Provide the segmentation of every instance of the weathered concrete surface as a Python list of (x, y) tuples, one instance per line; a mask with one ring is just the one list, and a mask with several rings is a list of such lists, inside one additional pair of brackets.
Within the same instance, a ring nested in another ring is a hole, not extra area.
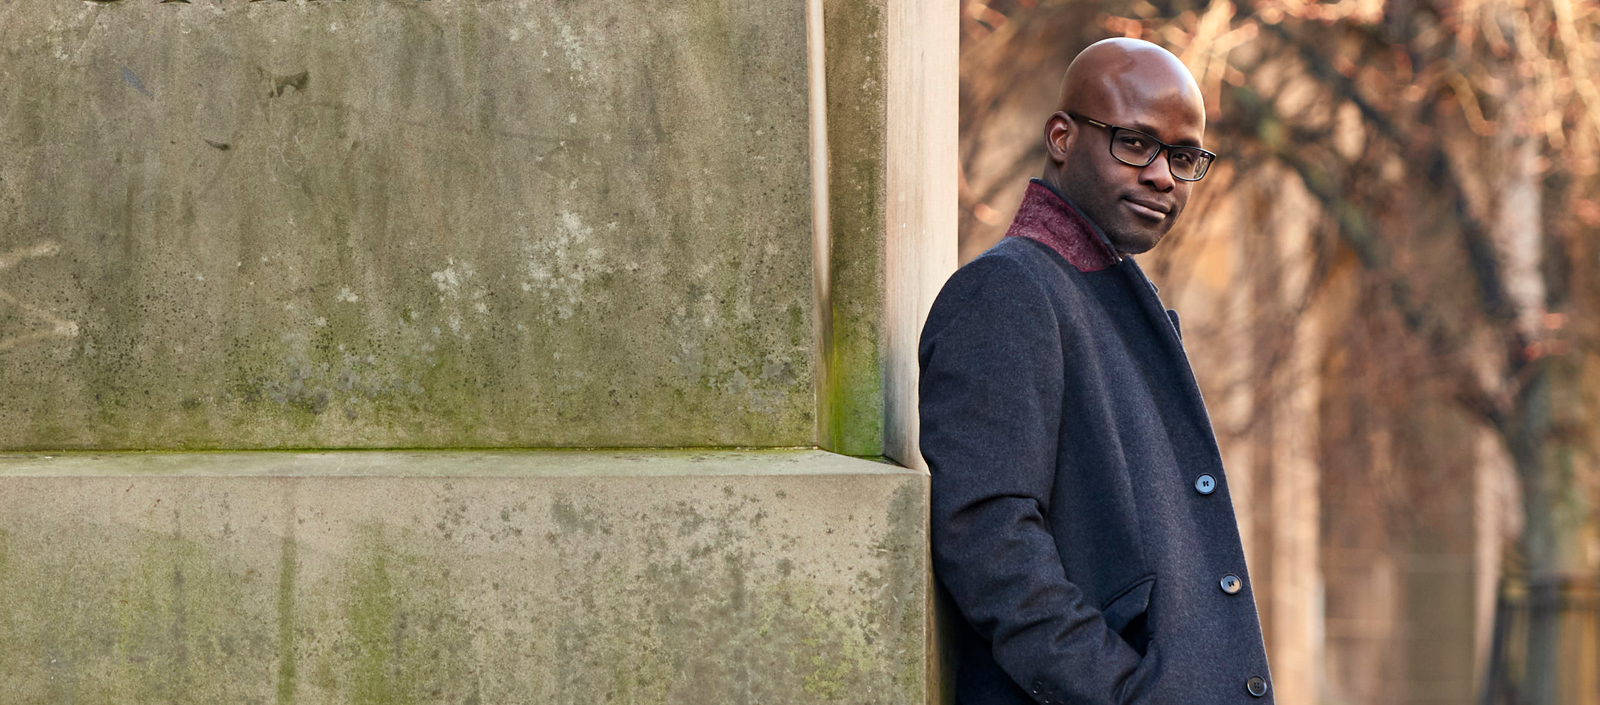
[(957, 68), (959, 6), (954, 0), (814, 0), (820, 7), (824, 37), (827, 197), (827, 299), (821, 306), (828, 332), (819, 362), (819, 443), (830, 450), (855, 455), (886, 455), (911, 468), (923, 466), (917, 442), (917, 341), (932, 300), (956, 265), (958, 94)]
[(481, 0), (4, 2), (0, 1), (0, 334), (0, 448), (459, 447), (510, 446), (795, 446), (815, 443), (805, 4), (791, 1)]
[(812, 450), (740, 453), (648, 452), (228, 454), (9, 456), (0, 459), (0, 692), (8, 703), (728, 703), (924, 703), (926, 692), (926, 478), (921, 473)]
[(827, 302), (831, 333), (823, 348), (823, 378), (819, 390), (819, 442), (824, 448), (852, 455), (884, 455), (885, 394), (886, 206), (888, 196), (886, 174), (888, 0), (822, 0), (825, 56), (830, 252), (829, 262), (830, 298)]
[(885, 454), (906, 467), (926, 468), (919, 446), (918, 386), (920, 375), (918, 348), (923, 324), (935, 298), (956, 267), (958, 248), (958, 144), (959, 4), (954, 0), (891, 0), (888, 9), (888, 85), (885, 176), (887, 196), (886, 213), (884, 341)]

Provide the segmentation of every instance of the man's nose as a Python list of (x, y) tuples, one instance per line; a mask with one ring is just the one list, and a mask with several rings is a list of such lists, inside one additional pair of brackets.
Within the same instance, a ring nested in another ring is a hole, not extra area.
[(1169, 191), (1175, 187), (1175, 180), (1172, 176), (1169, 163), (1167, 150), (1162, 149), (1157, 154), (1155, 159), (1141, 170), (1140, 181), (1161, 192)]

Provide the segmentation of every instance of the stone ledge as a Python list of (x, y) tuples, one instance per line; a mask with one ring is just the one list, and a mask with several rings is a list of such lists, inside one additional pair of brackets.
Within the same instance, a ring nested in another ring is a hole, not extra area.
[(471, 703), (728, 703), (773, 702), (924, 703), (927, 689), (927, 480), (922, 473), (816, 451), (395, 452), (10, 455), (0, 459), (0, 659), (0, 687), (8, 702)]
[(170, 476), (245, 477), (494, 477), (513, 478), (558, 477), (651, 476), (920, 475), (919, 471), (818, 450), (796, 449), (709, 450), (705, 449), (609, 449), (601, 450), (419, 451), (361, 451), (117, 452), (0, 452), (0, 477), (147, 477)]

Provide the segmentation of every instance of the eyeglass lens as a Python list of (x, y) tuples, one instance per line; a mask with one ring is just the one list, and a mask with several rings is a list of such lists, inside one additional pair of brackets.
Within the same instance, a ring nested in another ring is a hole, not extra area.
[[(1131, 129), (1118, 127), (1114, 131), (1111, 142), (1112, 154), (1121, 161), (1132, 166), (1143, 167), (1154, 161), (1163, 145), (1148, 135)], [(1174, 177), (1184, 180), (1197, 180), (1205, 174), (1211, 160), (1207, 154), (1197, 148), (1167, 145), (1169, 168)]]

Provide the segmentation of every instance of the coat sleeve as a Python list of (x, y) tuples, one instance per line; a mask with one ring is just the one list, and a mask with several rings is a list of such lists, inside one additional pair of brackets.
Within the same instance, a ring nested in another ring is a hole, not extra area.
[(976, 260), (953, 275), (933, 306), (919, 347), (921, 450), (931, 470), (931, 540), (936, 573), (973, 629), (991, 642), (995, 662), (1036, 701), (1090, 705), (1120, 705), (1134, 698), (1140, 656), (1106, 625), (1102, 615), (1067, 577), (1047, 520), (1056, 475), (1059, 446), (1064, 387), (1062, 332), (1047, 295), (1021, 264), (997, 255)]

